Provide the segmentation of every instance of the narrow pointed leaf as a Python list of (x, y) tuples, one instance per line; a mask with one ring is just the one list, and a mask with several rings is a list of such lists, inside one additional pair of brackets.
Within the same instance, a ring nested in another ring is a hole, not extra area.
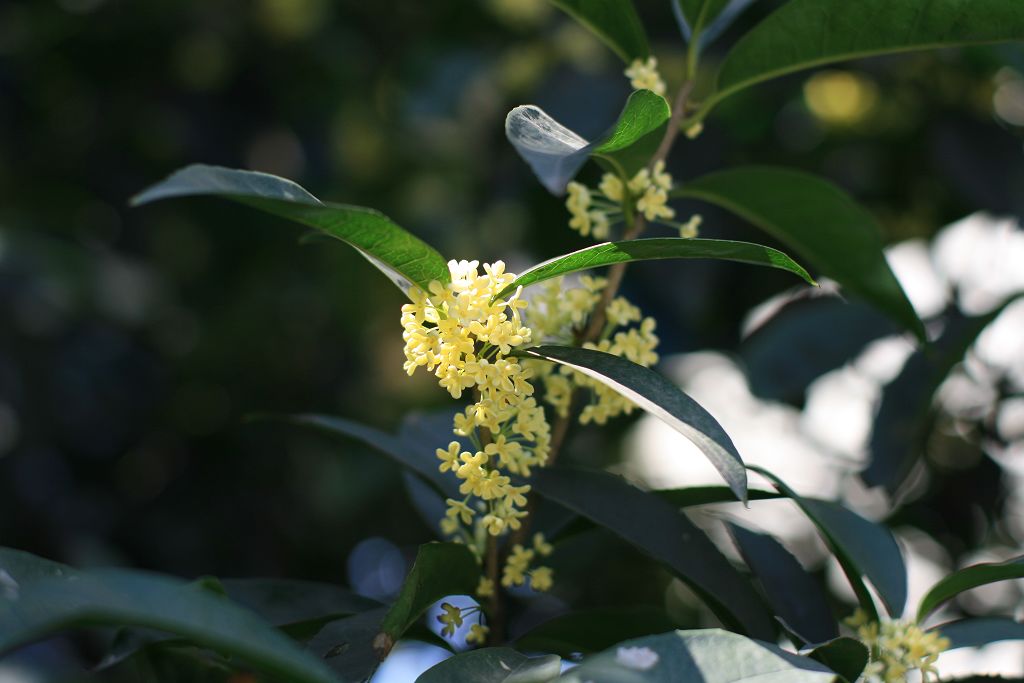
[(546, 360), (564, 365), (584, 374), (608, 386), (663, 421), (695, 444), (716, 468), (739, 500), (746, 501), (746, 474), (741, 457), (726, 432), (710, 413), (666, 378), (654, 371), (620, 357), (594, 350), (573, 347), (539, 346), (520, 351), (517, 355)]
[(799, 496), (775, 475), (757, 466), (749, 466), (749, 470), (757, 472), (771, 480), (778, 490), (793, 500), (814, 524), (836, 557), (853, 588), (863, 609), (873, 618), (877, 615), (872, 598), (865, 587), (861, 576), (869, 579), (884, 603), (890, 616), (897, 618), (902, 617), (907, 595), (907, 573), (900, 549), (890, 531), (882, 525), (870, 521), (837, 503)]
[(846, 683), (854, 683), (858, 680), (868, 663), (870, 654), (868, 648), (858, 640), (847, 637), (839, 637), (828, 641), (811, 646), (801, 653), (823, 664), (840, 675)]
[[(735, 496), (729, 488), (724, 486), (699, 486), (670, 489), (660, 489), (652, 491), (654, 494), (680, 508), (719, 503), (736, 502)], [(747, 500), (757, 500), (776, 499), (784, 496), (774, 491), (747, 489)]]
[(945, 577), (935, 584), (922, 599), (918, 608), (917, 621), (922, 621), (943, 603), (963, 592), (986, 584), (1006, 580), (1024, 578), (1024, 555), (999, 563), (984, 563), (966, 567)]
[(982, 647), (990, 643), (1009, 640), (1024, 640), (1024, 624), (1008, 617), (976, 617), (963, 619), (939, 625), (930, 629), (929, 632), (937, 632), (950, 640), (950, 650), (965, 647)]
[(649, 53), (648, 41), (641, 22), (631, 0), (550, 0), (553, 4), (567, 13), (591, 31), (604, 42), (627, 64), (638, 58), (646, 58)]
[(310, 227), (352, 245), (407, 294), (413, 285), (425, 290), (431, 281), (449, 282), (450, 276), (445, 259), (434, 249), (375, 210), (362, 207), (322, 202), (294, 182), (269, 174), (196, 164), (184, 168), (135, 196), (131, 202), (134, 207), (161, 199), (191, 196), (215, 196), (235, 201)]
[(661, 238), (642, 239), (602, 243), (551, 259), (526, 270), (495, 297), (500, 298), (513, 292), (520, 286), (524, 287), (567, 274), (618, 263), (662, 259), (720, 259), (771, 267), (791, 272), (812, 285), (816, 284), (807, 272), (784, 253), (770, 247), (745, 242), (709, 239)]
[(251, 612), (199, 587), (175, 579), (146, 573), (121, 570), (75, 571), (70, 575), (39, 578), (22, 582), (13, 593), (0, 594), (0, 653), (70, 628), (100, 625), (148, 628), (174, 634), (196, 644), (237, 658), (272, 677), (311, 683), (331, 683), (335, 680), (323, 663), (305, 653), (291, 640)]
[(838, 61), (890, 53), (966, 45), (1024, 40), (1024, 4), (1002, 0), (796, 0), (790, 0), (743, 37), (726, 56), (718, 75), (718, 89), (711, 104), (743, 88), (795, 71)]
[(557, 678), (561, 670), (561, 659), (557, 656), (551, 655), (535, 657), (529, 657), (509, 648), (484, 648), (453, 656), (433, 666), (416, 679), (416, 683), (448, 683), (456, 681), (463, 681), (467, 683), (546, 683)]
[(429, 543), (420, 546), (413, 566), (405, 580), (399, 595), (384, 618), (381, 629), (395, 643), (433, 603), (446, 596), (455, 594), (470, 595), (474, 593), (480, 576), (480, 569), (475, 558), (465, 545), (450, 543)]
[(672, 0), (678, 4), (688, 24), (692, 31), (701, 31), (712, 22), (725, 8), (729, 4), (729, 0)]
[[(837, 675), (820, 663), (782, 650), (777, 646), (718, 629), (678, 631), (626, 641), (595, 656), (586, 658), (580, 666), (566, 673), (562, 678), (597, 683), (679, 683), (683, 682), (716, 683), (831, 683)], [(630, 655), (632, 648), (652, 651), (657, 658)]]
[(733, 524), (728, 524), (728, 528), (745, 562), (762, 586), (764, 594), (778, 616), (802, 637), (814, 642), (823, 642), (839, 637), (838, 628), (829, 608), (826, 595), (822, 587), (779, 542), (770, 536), (754, 532)]
[(631, 94), (616, 123), (598, 140), (591, 142), (566, 127), (535, 105), (522, 105), (511, 110), (507, 116), (505, 126), (506, 136), (517, 152), (530, 167), (547, 190), (556, 195), (562, 194), (567, 184), (593, 154), (610, 154), (624, 150), (664, 124), (670, 117), (669, 105), (664, 98), (648, 90), (638, 90)]
[(561, 466), (536, 470), (530, 480), (534, 492), (575, 512), (594, 523), (607, 529), (667, 567), (695, 591), (726, 625), (757, 637), (772, 638), (775, 630), (771, 618), (753, 587), (729, 562), (703, 532), (672, 504), (649, 492), (644, 492), (616, 476), (605, 472)]
[(692, 180), (673, 192), (674, 196), (694, 198), (717, 205), (749, 221), (789, 246), (808, 263), (913, 332), (920, 340), (924, 340), (923, 326), (883, 255), (880, 229), (874, 217), (842, 190), (828, 182), (812, 175), (779, 167), (753, 166), (720, 171)]

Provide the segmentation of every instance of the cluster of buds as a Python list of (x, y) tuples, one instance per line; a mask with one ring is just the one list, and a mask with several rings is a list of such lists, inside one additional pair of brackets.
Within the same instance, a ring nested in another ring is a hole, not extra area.
[(897, 620), (871, 621), (863, 610), (857, 609), (853, 615), (846, 620), (847, 625), (855, 629), (858, 637), (870, 650), (871, 660), (864, 672), (864, 680), (868, 683), (903, 683), (911, 670), (919, 670), (923, 683), (939, 680), (936, 665), (939, 654), (950, 647), (950, 641), (936, 631), (925, 632), (916, 622)]

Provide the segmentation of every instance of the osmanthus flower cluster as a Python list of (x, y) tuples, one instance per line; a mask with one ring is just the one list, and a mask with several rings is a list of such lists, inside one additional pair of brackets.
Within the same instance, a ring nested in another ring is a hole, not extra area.
[[(585, 330), (607, 284), (606, 278), (581, 276), (579, 287), (565, 288), (564, 278), (553, 279), (543, 284), (540, 293), (532, 300), (528, 319), (535, 338), (540, 341), (568, 344), (576, 343), (581, 331)], [(543, 400), (552, 405), (561, 417), (568, 417), (577, 389), (584, 389), (589, 399), (582, 408), (579, 419), (581, 423), (605, 424), (609, 418), (631, 413), (635, 406), (631, 401), (609, 387), (565, 366), (556, 366), (538, 361), (524, 361), (544, 385)], [(649, 367), (658, 362), (657, 347), (659, 340), (655, 333), (656, 321), (650, 317), (644, 317), (639, 309), (621, 295), (610, 300), (605, 312), (606, 322), (596, 342), (582, 342), (582, 347), (624, 357), (642, 366)]]
[[(649, 169), (645, 167), (627, 181), (612, 173), (606, 173), (595, 190), (575, 181), (567, 185), (568, 194), (566, 206), (570, 213), (569, 227), (585, 236), (592, 236), (599, 240), (607, 239), (612, 226), (637, 212), (650, 222), (658, 222), (680, 229), (680, 224), (671, 221), (675, 216), (675, 211), (667, 205), (668, 195), (673, 183), (671, 175), (665, 171), (664, 161), (658, 161)], [(695, 233), (682, 236), (694, 237)]]
[[(496, 536), (521, 528), (530, 486), (513, 484), (512, 476), (529, 478), (532, 468), (545, 464), (550, 448), (550, 428), (542, 408), (533, 396), (532, 370), (510, 356), (513, 349), (532, 343), (533, 331), (523, 323), (521, 311), (528, 303), (520, 298), (521, 288), (508, 298), (495, 298), (516, 276), (506, 272), (503, 261), (483, 265), (482, 275), (477, 261), (452, 261), (448, 264), (451, 275), (450, 283), (430, 282), (428, 293), (415, 288), (411, 293), (412, 302), (402, 307), (406, 362), (403, 367), (411, 376), (420, 366), (433, 373), (454, 399), (470, 391), (474, 401), (454, 419), (454, 434), (467, 438), (473, 447), (467, 450), (456, 440), (437, 450), (440, 472), (450, 472), (459, 479), (461, 499), (448, 499), (446, 515), (441, 524), (443, 532), (469, 545), (480, 558), (484, 553), (487, 535)], [(534, 589), (548, 586), (550, 581), (534, 582)], [(481, 592), (494, 589), (481, 583)]]
[(857, 636), (869, 649), (871, 660), (864, 672), (864, 680), (868, 683), (903, 683), (911, 670), (919, 670), (923, 682), (938, 681), (938, 673), (935, 666), (939, 654), (950, 647), (950, 641), (935, 631), (925, 632), (915, 621), (885, 620), (881, 622), (870, 620), (862, 609), (857, 609), (853, 615), (846, 620), (847, 624), (856, 630)]

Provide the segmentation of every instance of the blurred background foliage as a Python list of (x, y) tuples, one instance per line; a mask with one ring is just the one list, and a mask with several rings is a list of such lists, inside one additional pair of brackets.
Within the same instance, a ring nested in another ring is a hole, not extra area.
[[(272, 218), (209, 199), (128, 210), (131, 194), (190, 161), (248, 168), (292, 177), (321, 198), (378, 208), (453, 258), (507, 261), (513, 270), (584, 245), (569, 229), (562, 201), (546, 194), (503, 138), (503, 115), (516, 104), (534, 102), (583, 135), (596, 135), (615, 118), (629, 87), (614, 56), (571, 20), (538, 0), (335, 2), (327, 0), (57, 0), (47, 3), (16, 0), (0, 4), (0, 543), (74, 564), (123, 564), (183, 575), (266, 575), (348, 582), (350, 550), (363, 539), (384, 536), (404, 551), (429, 538), (429, 530), (406, 501), (398, 468), (357, 445), (330, 441), (280, 424), (245, 422), (252, 413), (322, 412), (343, 415), (391, 431), (407, 410), (448, 404), (426, 376), (407, 378), (401, 368), (400, 294), (345, 245), (319, 240), (299, 244), (300, 233)], [(779, 163), (822, 174), (849, 190), (881, 219), (887, 242), (934, 235), (942, 226), (978, 209), (1019, 218), (1024, 212), (1024, 51), (1011, 46), (911, 54), (858, 62), (772, 81), (726, 100), (714, 113), (700, 138), (679, 146), (669, 168), (678, 180), (735, 163)], [(624, 292), (658, 320), (664, 354), (705, 349), (736, 351), (746, 311), (793, 283), (783, 274), (719, 262), (659, 262), (633, 267)], [(611, 561), (602, 587), (567, 584), (564, 595), (601, 605), (620, 601), (663, 602), (667, 578), (630, 551)], [(668, 1), (637, 3), (671, 88), (685, 56)], [(707, 51), (709, 68), (735, 39), (782, 2), (760, 0)], [(763, 240), (753, 229), (722, 213), (704, 210), (703, 236)], [(613, 462), (621, 455), (616, 441), (580, 428), (575, 453), (592, 461)], [(362, 545), (386, 585), (398, 585), (403, 562)], [(578, 538), (563, 577), (612, 541)], [(993, 483), (958, 489), (961, 509), (989, 506)]]

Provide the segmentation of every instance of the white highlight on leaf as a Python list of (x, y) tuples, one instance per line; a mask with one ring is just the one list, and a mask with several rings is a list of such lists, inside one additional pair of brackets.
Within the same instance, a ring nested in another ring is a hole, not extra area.
[(658, 654), (648, 647), (639, 646), (637, 647), (618, 647), (616, 654), (616, 662), (622, 666), (641, 671), (645, 671), (654, 667), (659, 660)]
[(13, 601), (18, 599), (20, 592), (20, 588), (18, 583), (6, 570), (0, 569), (0, 593), (5, 599)]

